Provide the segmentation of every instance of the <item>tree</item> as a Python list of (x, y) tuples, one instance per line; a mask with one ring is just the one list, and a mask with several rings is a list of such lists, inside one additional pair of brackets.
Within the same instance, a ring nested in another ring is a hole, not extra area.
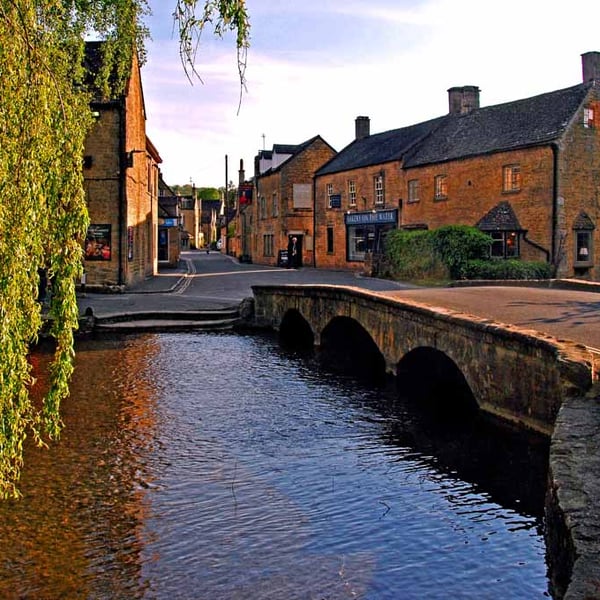
[[(74, 355), (74, 331), (79, 323), (75, 285), (82, 272), (82, 244), (88, 224), (82, 169), (84, 143), (91, 126), (90, 91), (83, 66), (84, 38), (89, 31), (106, 39), (103, 68), (93, 86), (111, 98), (118, 97), (129, 75), (133, 51), (137, 51), (143, 63), (146, 32), (142, 19), (150, 8), (144, 0), (0, 0), (0, 177), (0, 497), (18, 497), (18, 482), (23, 462), (23, 443), (29, 434), (39, 446), (58, 438), (61, 430), (60, 404), (68, 395)], [(179, 26), (181, 55), (188, 77), (197, 75), (194, 66), (199, 37), (206, 26), (212, 26), (214, 35), (221, 36), (227, 31), (236, 31), (241, 88), (244, 84), (245, 55), (249, 38), (249, 23), (243, 0), (176, 0), (174, 17)], [(44, 323), (43, 306), (37, 301), (39, 280), (43, 271), (53, 283), (48, 316), (49, 333), (54, 343), (54, 354), (49, 373), (49, 387), (40, 406), (35, 405), (30, 394), (34, 381), (28, 357), (31, 345), (36, 342)]]

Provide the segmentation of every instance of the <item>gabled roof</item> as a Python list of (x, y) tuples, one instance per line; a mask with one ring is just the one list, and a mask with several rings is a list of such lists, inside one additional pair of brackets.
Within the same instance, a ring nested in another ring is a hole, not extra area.
[(481, 231), (523, 231), (523, 230), (511, 205), (508, 201), (502, 201), (489, 211), (476, 225)]
[(297, 145), (274, 144), (273, 149), (273, 154), (290, 154), (290, 156), (281, 163), (275, 167), (269, 168), (257, 177), (262, 177), (266, 175), (269, 175), (280, 170), (284, 166), (291, 160), (313, 144), (315, 141), (320, 140), (328, 146), (335, 152), (335, 151), (319, 134), (302, 143)]
[(586, 230), (594, 230), (595, 226), (593, 220), (589, 217), (587, 213), (583, 211), (581, 211), (578, 216), (573, 225), (573, 229)]
[(560, 138), (584, 100), (592, 84), (587, 83), (521, 100), (476, 109), (466, 114), (448, 114), (428, 121), (355, 140), (317, 171), (318, 176), (401, 160), (404, 168), (415, 167), (494, 152), (545, 144)]

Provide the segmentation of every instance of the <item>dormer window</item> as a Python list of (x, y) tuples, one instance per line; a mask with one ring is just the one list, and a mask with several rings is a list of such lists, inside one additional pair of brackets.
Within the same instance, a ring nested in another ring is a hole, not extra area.
[(584, 116), (583, 120), (583, 124), (585, 128), (593, 128), (594, 126), (594, 109), (591, 107), (585, 107), (584, 110), (583, 116)]

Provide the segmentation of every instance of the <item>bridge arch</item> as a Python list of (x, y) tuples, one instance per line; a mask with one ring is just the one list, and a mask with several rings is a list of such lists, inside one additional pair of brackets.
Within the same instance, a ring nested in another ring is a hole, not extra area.
[[(463, 375), (483, 411), (550, 435), (560, 407), (565, 399), (586, 393), (592, 385), (592, 367), (585, 349), (573, 343), (477, 317), (353, 288), (333, 285), (287, 285), (278, 286), (253, 286), (256, 325), (279, 329), (288, 310), (295, 310), (309, 323), (316, 348), (343, 348), (355, 366), (364, 365), (360, 352), (351, 348), (379, 348), (370, 355), (375, 373), (379, 368), (382, 353), (389, 373), (393, 373), (403, 358), (422, 365), (423, 355), (408, 355), (413, 350), (424, 347), (436, 349), (451, 359)], [(352, 329), (344, 331), (344, 323)]]
[(338, 316), (330, 320), (321, 332), (320, 338), (319, 357), (322, 362), (330, 368), (347, 372), (351, 372), (361, 377), (366, 378), (380, 380), (384, 378), (386, 373), (386, 363), (385, 358), (378, 346), (368, 331), (356, 320), (350, 317)]
[(479, 408), (477, 400), (465, 376), (452, 358), (442, 351), (432, 347), (421, 346), (411, 350), (404, 355), (396, 366), (396, 382), (399, 393), (441, 415), (447, 416), (460, 417), (477, 412)]
[(315, 336), (311, 325), (297, 309), (290, 309), (284, 314), (279, 327), (279, 338), (281, 343), (288, 348), (303, 351), (308, 351), (313, 349), (315, 341)]

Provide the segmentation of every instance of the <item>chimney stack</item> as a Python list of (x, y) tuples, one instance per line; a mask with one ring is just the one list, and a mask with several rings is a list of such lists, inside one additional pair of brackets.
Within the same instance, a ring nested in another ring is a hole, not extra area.
[(370, 136), (370, 118), (367, 116), (358, 116), (355, 120), (355, 139), (357, 140), (365, 138)]
[(449, 97), (449, 114), (467, 114), (473, 110), (478, 109), (480, 105), (479, 95), (480, 89), (476, 86), (465, 86), (461, 87), (453, 87), (447, 90)]
[(600, 82), (600, 52), (592, 51), (593, 52), (588, 52), (581, 55), (582, 61), (583, 82), (586, 83), (593, 80)]

